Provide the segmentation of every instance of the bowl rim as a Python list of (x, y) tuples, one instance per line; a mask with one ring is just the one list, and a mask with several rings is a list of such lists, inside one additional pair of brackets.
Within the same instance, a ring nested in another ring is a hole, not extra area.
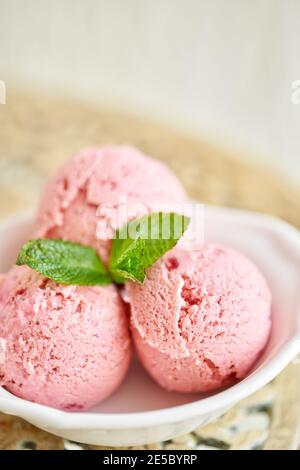
[[(189, 403), (156, 410), (125, 413), (71, 412), (57, 409), (25, 400), (5, 391), (6, 396), (0, 398), (0, 411), (13, 415), (19, 416), (31, 422), (60, 430), (65, 429), (130, 429), (150, 427), (184, 421), (224, 409), (250, 395), (265, 385), (277, 376), (300, 351), (300, 331), (296, 331), (294, 336), (279, 347), (274, 356), (264, 364), (260, 366), (244, 379), (231, 387), (205, 398), (195, 400)], [(230, 218), (233, 220), (242, 219), (246, 222), (274, 231), (286, 240), (289, 244), (294, 246), (300, 257), (300, 233), (296, 228), (284, 221), (273, 216), (245, 210), (205, 205), (213, 216)], [(0, 232), (5, 229), (15, 224), (21, 223), (33, 218), (33, 211), (28, 210), (14, 215), (0, 221)], [(300, 310), (297, 315), (300, 317)]]
[(0, 397), (0, 408), (2, 412), (18, 416), (35, 423), (47, 423), (47, 427), (59, 429), (97, 429), (101, 428), (112, 429), (132, 429), (149, 427), (183, 421), (224, 409), (252, 394), (276, 377), (300, 351), (300, 335), (298, 335), (280, 348), (273, 359), (242, 381), (223, 391), (210, 396), (190, 403), (162, 409), (149, 411), (125, 413), (68, 412), (25, 400), (6, 392), (8, 397)]

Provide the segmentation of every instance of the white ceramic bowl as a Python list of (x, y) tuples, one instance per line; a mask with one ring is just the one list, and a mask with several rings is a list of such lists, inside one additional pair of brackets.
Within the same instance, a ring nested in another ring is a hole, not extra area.
[[(118, 391), (111, 397), (88, 412), (65, 412), (20, 399), (0, 388), (0, 411), (21, 417), (37, 426), (54, 434), (83, 443), (113, 446), (139, 445), (168, 439), (187, 432), (217, 417), (240, 400), (251, 394), (271, 380), (287, 365), (300, 350), (300, 235), (296, 229), (281, 221), (271, 217), (242, 211), (207, 206), (205, 212), (205, 233), (206, 239), (231, 245), (248, 255), (260, 268), (268, 280), (273, 296), (273, 325), (269, 343), (264, 353), (248, 377), (228, 389), (215, 394), (184, 394), (168, 393), (154, 384), (136, 361), (132, 365), (129, 375)], [(5, 271), (14, 263), (18, 249), (23, 242), (30, 237), (33, 223), (32, 214), (24, 214), (12, 218), (0, 225), (0, 271)]]

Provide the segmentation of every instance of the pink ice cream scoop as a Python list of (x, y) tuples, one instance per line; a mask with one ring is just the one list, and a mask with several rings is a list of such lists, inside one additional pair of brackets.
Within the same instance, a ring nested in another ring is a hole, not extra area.
[(160, 210), (173, 210), (181, 213), (181, 206), (186, 200), (186, 194), (180, 182), (170, 170), (161, 162), (152, 159), (144, 155), (136, 149), (125, 146), (94, 148), (84, 150), (69, 160), (54, 176), (46, 188), (38, 211), (36, 237), (45, 238), (60, 238), (95, 247), (103, 261), (107, 262), (109, 257), (111, 241), (116, 229), (127, 223), (130, 219)]
[(9, 391), (22, 398), (35, 402), (66, 410), (76, 410), (87, 409), (109, 396), (120, 384), (127, 373), (131, 356), (131, 347), (127, 321), (124, 306), (115, 287), (111, 285), (106, 287), (68, 286), (60, 285), (44, 277), (27, 267), (12, 267), (0, 287), (0, 383)]
[(137, 352), (141, 361), (151, 376), (163, 387), (170, 391), (187, 392), (207, 392), (228, 385), (245, 376), (257, 359), (267, 342), (271, 323), (271, 295), (265, 279), (253, 263), (240, 253), (226, 247), (206, 243), (199, 251), (182, 251), (176, 247), (147, 270), (147, 278), (143, 285), (127, 283), (127, 293), (131, 308), (131, 318), (133, 337)]

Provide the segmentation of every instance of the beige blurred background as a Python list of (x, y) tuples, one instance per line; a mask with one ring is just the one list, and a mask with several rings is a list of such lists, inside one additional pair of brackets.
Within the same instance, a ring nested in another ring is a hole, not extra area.
[[(237, 150), (241, 156), (270, 167), (300, 187), (300, 104), (293, 104), (292, 96), (300, 76), (300, 4), (299, 0), (120, 0), (52, 0), (0, 0), (0, 79), (5, 81), (8, 97), (10, 88), (18, 86), (63, 96), (67, 95), (144, 116), (165, 122), (228, 148)], [(1, 104), (0, 113), (6, 112)]]

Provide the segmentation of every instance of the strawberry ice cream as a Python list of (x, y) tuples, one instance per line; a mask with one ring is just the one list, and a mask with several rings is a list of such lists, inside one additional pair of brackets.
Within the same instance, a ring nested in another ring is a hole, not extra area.
[(95, 247), (103, 261), (107, 262), (109, 257), (111, 242), (115, 230), (133, 218), (142, 216), (153, 211), (164, 210), (165, 205), (181, 213), (181, 205), (186, 201), (186, 194), (181, 184), (172, 172), (161, 162), (151, 159), (133, 148), (125, 146), (94, 148), (84, 150), (69, 160), (56, 174), (47, 186), (38, 211), (36, 238), (60, 238)]
[(183, 392), (207, 392), (230, 384), (238, 379), (242, 379), (249, 371), (267, 343), (270, 329), (271, 298), (269, 289), (264, 278), (251, 261), (241, 254), (229, 248), (206, 243), (199, 251), (184, 251), (176, 247), (147, 270), (147, 278), (142, 286), (131, 282), (127, 283), (127, 293), (131, 308), (131, 318), (133, 337), (138, 354), (147, 371), (160, 385), (168, 390)]
[(12, 268), (0, 285), (0, 385), (5, 386), (7, 390), (24, 399), (66, 410), (79, 410), (89, 408), (107, 397), (120, 385), (126, 374), (130, 363), (131, 349), (127, 320), (123, 304), (116, 289), (113, 285), (106, 287), (95, 287), (63, 286), (43, 277), (29, 268), (23, 266)]

